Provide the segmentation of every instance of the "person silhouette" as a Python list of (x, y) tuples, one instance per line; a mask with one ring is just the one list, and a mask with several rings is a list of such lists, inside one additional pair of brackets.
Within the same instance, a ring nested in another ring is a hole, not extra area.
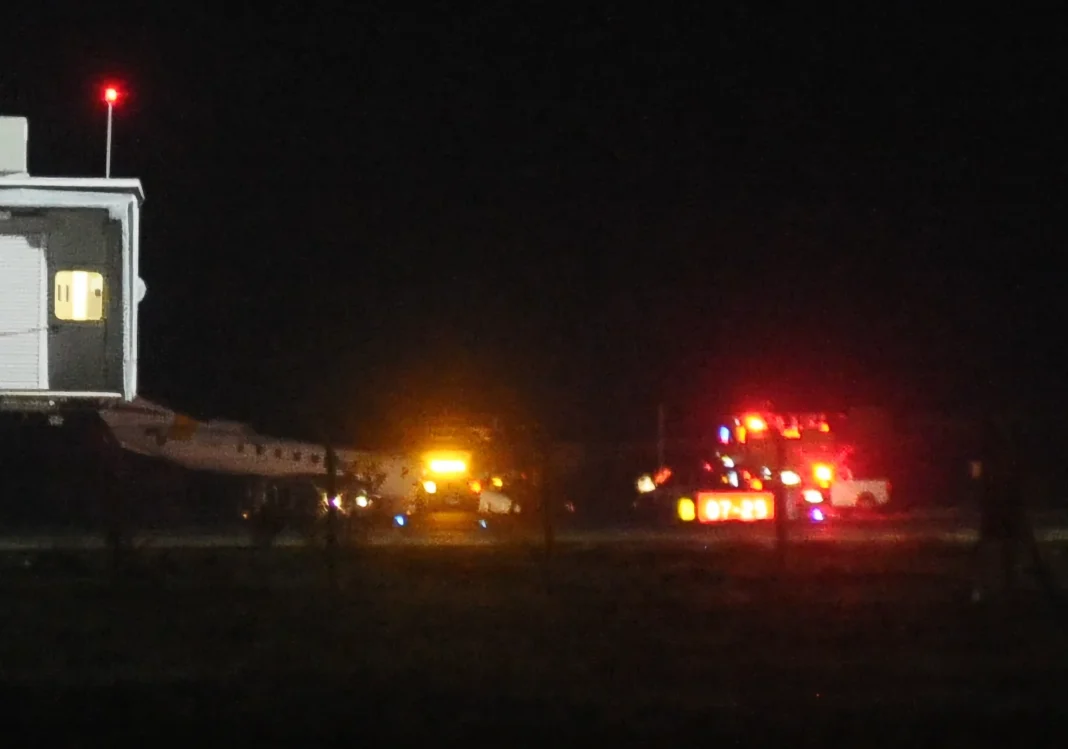
[(976, 549), (976, 572), (973, 584), (972, 601), (982, 601), (994, 587), (994, 578), (998, 571), (1005, 591), (1010, 592), (1017, 587), (1017, 573), (1026, 522), (1019, 462), (1017, 458), (1019, 443), (1014, 425), (1005, 421), (987, 420), (983, 427), (980, 466), (979, 509), (980, 516), (978, 541)]

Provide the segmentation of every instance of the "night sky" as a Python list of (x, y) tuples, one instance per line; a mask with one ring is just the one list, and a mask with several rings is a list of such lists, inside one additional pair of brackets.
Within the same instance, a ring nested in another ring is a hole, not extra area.
[(445, 2), (410, 13), (301, 7), (272, 13), (267, 3), (245, 18), (162, 14), (140, 25), (72, 16), (58, 27), (26, 22), (0, 48), (0, 113), (30, 117), (30, 169), (38, 175), (103, 175), (105, 115), (98, 88), (104, 80), (120, 81), (130, 94), (116, 114), (113, 176), (139, 176), (146, 189), (141, 269), (149, 290), (141, 309), (141, 394), (194, 414), (249, 420), (269, 431), (309, 435), (321, 419), (353, 441), (374, 444), (405, 420), (440, 409), (489, 411), (542, 421), (556, 436), (619, 438), (652, 433), (659, 400), (677, 429), (711, 427), (714, 411), (748, 396), (815, 408), (879, 403), (902, 409), (965, 409), (1005, 400), (1063, 403), (1065, 184), (1066, 35), (1058, 17), (930, 14), (765, 15), (736, 5), (692, 16), (645, 9), (587, 12), (501, 3), (476, 12)]

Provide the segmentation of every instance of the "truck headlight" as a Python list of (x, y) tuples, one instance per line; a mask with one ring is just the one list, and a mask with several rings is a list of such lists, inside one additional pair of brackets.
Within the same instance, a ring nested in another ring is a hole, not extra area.
[(811, 504), (821, 504), (824, 500), (823, 494), (819, 490), (811, 489), (807, 489), (802, 492), (802, 495), (805, 501)]
[(793, 471), (789, 470), (785, 470), (781, 472), (781, 480), (784, 486), (796, 486), (801, 483), (801, 479), (800, 475)]
[(652, 476), (648, 475), (643, 475), (637, 480), (636, 485), (637, 491), (640, 493), (650, 493), (656, 490), (656, 486)]

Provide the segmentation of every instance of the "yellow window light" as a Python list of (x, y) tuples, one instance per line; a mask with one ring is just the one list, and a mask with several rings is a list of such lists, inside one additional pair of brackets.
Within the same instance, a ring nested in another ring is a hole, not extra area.
[(66, 270), (55, 273), (55, 316), (60, 320), (77, 322), (98, 321), (104, 319), (104, 279), (102, 273), (80, 270)]

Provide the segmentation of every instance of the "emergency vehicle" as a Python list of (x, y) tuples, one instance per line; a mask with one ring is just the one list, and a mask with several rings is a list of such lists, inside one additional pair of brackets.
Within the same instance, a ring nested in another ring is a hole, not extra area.
[(461, 525), (473, 522), (485, 528), (489, 516), (518, 515), (522, 508), (515, 495), (520, 494), (520, 480), (494, 430), (487, 427), (471, 426), (462, 422), (452, 421), (432, 424), (419, 439), (417, 478), (413, 493), (393, 517), (394, 525), (404, 528), (423, 522)]
[(733, 416), (718, 428), (717, 441), (723, 458), (739, 465), (752, 466), (757, 482), (774, 476), (786, 488), (788, 512), (795, 518), (813, 506), (821, 507), (825, 515), (845, 511), (872, 511), (890, 501), (890, 482), (884, 478), (860, 478), (856, 474), (853, 467), (862, 463), (863, 447), (852, 440), (841, 438), (849, 417), (845, 414), (805, 413), (777, 413), (769, 411), (755, 411)]
[[(776, 508), (769, 480), (766, 484), (757, 474), (735, 463), (727, 456), (715, 454), (707, 460), (687, 461), (673, 468), (663, 467), (655, 475), (645, 475), (639, 478), (637, 484), (639, 494), (634, 504), (639, 513), (651, 519), (703, 523), (756, 522), (774, 519)], [(817, 513), (812, 519), (818, 522), (824, 519)]]
[(890, 482), (885, 479), (857, 479), (852, 468), (859, 452), (858, 446), (840, 438), (833, 422), (843, 423), (844, 416), (829, 417), (821, 413), (785, 414), (761, 410), (732, 415), (717, 431), (716, 449), (696, 466), (661, 467), (656, 473), (643, 475), (637, 481), (638, 496), (633, 506), (644, 514), (662, 517), (672, 514), (683, 522), (714, 523), (732, 521), (754, 522), (773, 519), (775, 510), (771, 488), (777, 485), (783, 490), (786, 519), (804, 519), (815, 522), (853, 511), (871, 511), (890, 502)]

